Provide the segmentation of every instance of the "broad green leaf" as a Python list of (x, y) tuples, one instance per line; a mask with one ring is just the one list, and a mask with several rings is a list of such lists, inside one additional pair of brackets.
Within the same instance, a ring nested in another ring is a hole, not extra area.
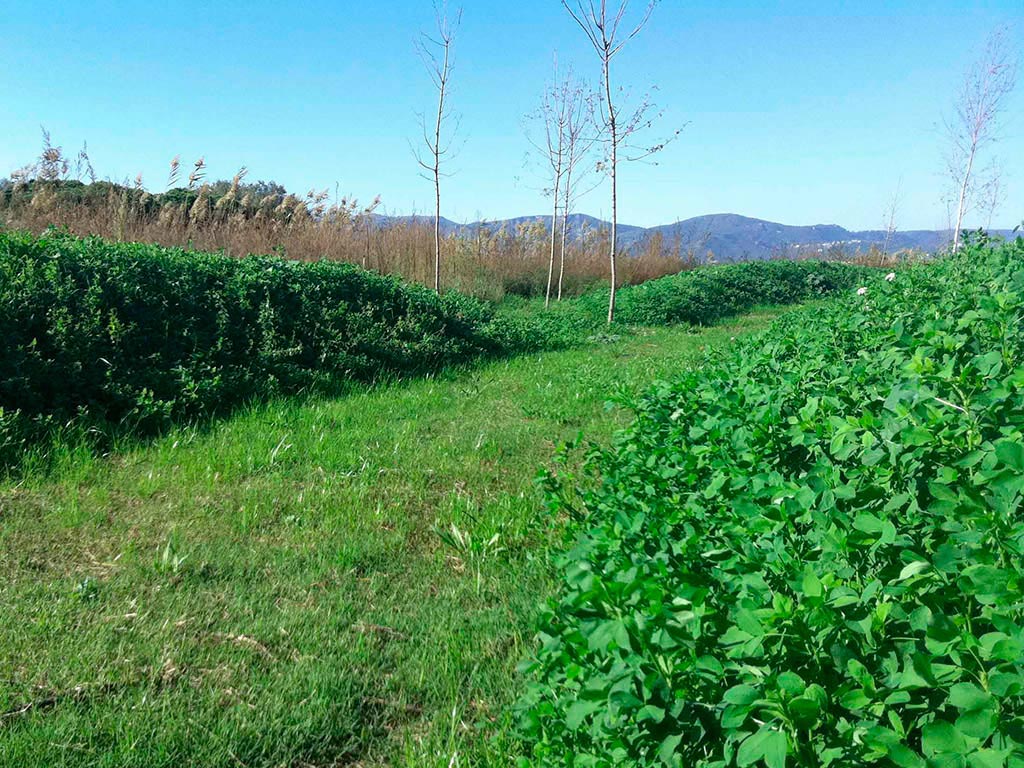
[(745, 706), (750, 704), (757, 700), (761, 696), (757, 688), (747, 684), (742, 684), (729, 689), (723, 696), (723, 701), (730, 704)]
[(926, 757), (930, 757), (945, 753), (962, 754), (966, 748), (966, 741), (963, 734), (953, 725), (940, 719), (924, 726), (922, 730), (922, 748)]
[(804, 692), (806, 685), (802, 678), (798, 675), (790, 671), (786, 671), (779, 674), (777, 678), (778, 687), (791, 696), (798, 696)]
[(811, 598), (816, 598), (822, 596), (822, 584), (812, 569), (809, 567), (805, 570), (802, 582), (802, 590), (804, 595)]
[(649, 721), (655, 723), (659, 723), (663, 721), (666, 713), (663, 708), (653, 705), (646, 705), (637, 712), (636, 717), (637, 722), (642, 722)]
[(602, 710), (605, 706), (605, 702), (579, 699), (571, 704), (566, 711), (566, 727), (570, 730), (577, 730), (587, 717), (596, 712)]
[(998, 719), (995, 709), (985, 709), (972, 710), (965, 712), (957, 718), (955, 725), (958, 730), (965, 735), (976, 739), (985, 740), (992, 734), (998, 724)]
[(1024, 471), (1024, 445), (1020, 441), (1008, 440), (1002, 440), (996, 443), (995, 450), (997, 459), (1003, 464), (1008, 466), (1017, 471)]
[(796, 725), (801, 728), (811, 728), (817, 721), (821, 714), (821, 704), (816, 700), (806, 697), (800, 697), (793, 700), (787, 705), (790, 713)]
[(784, 768), (788, 749), (788, 739), (783, 732), (767, 727), (763, 727), (741, 743), (737, 752), (736, 761), (739, 767), (752, 765), (762, 760), (768, 768)]
[(670, 767), (675, 764), (676, 751), (683, 738), (683, 734), (673, 734), (664, 738), (658, 749), (658, 756), (662, 763)]
[(1004, 768), (1007, 763), (1006, 761), (1007, 757), (1006, 753), (992, 749), (979, 749), (967, 755), (967, 761), (969, 768)]
[(899, 575), (897, 581), (904, 581), (917, 575), (927, 570), (931, 566), (927, 561), (914, 561), (904, 566)]
[(973, 710), (991, 706), (994, 702), (991, 695), (972, 683), (956, 683), (950, 689), (949, 702), (952, 706), (962, 710)]

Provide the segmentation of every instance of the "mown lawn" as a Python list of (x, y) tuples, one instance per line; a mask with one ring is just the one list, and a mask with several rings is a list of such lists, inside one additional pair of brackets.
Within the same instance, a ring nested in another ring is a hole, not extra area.
[(531, 356), (327, 400), (274, 402), (201, 430), (179, 430), (150, 444), (98, 460), (72, 451), (53, 472), (0, 487), (0, 766), (163, 766), (510, 765), (503, 710), (520, 688), (513, 668), (529, 647), (538, 607), (552, 589), (546, 552), (559, 538), (559, 523), (547, 517), (533, 479), (560, 444), (584, 430), (590, 439), (607, 440), (625, 416), (603, 406), (616, 387), (640, 388), (687, 365), (700, 348), (763, 326), (778, 311), (757, 314), (701, 333), (670, 328), (596, 343), (578, 350)]

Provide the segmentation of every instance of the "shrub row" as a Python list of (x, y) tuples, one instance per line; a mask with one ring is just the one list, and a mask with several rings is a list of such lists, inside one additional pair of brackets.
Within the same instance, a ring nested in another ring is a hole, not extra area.
[(518, 714), (530, 764), (586, 766), (957, 766), (1024, 766), (1024, 271), (1024, 241), (995, 248), (977, 247), (939, 264), (914, 268), (818, 307), (786, 316), (764, 334), (629, 403), (637, 418), (609, 449), (593, 453), (589, 467), (599, 483), (549, 478), (552, 507), (575, 520), (573, 546), (563, 557), (560, 593), (545, 617)]
[[(689, 271), (621, 289), (617, 299), (617, 318), (625, 324), (655, 326), (681, 324), (708, 325), (763, 305), (787, 304), (814, 298), (862, 284), (875, 271), (868, 268), (830, 262), (773, 260), (726, 265)], [(580, 303), (594, 315), (603, 317), (606, 312), (607, 293), (598, 291), (582, 297)]]
[(9, 449), (18, 437), (10, 432), (13, 412), (20, 413), (24, 433), (44, 423), (64, 423), (83, 414), (96, 423), (126, 424), (130, 429), (148, 429), (180, 418), (213, 412), (273, 392), (294, 392), (330, 379), (368, 378), (385, 372), (420, 373), (491, 351), (494, 345), (479, 331), (491, 312), (481, 303), (455, 296), (440, 299), (428, 291), (336, 262), (304, 264), (267, 256), (242, 260), (140, 244), (122, 244), (50, 234), (40, 238), (3, 232), (0, 236), (0, 402), (7, 420)]
[[(175, 421), (213, 414), (255, 398), (352, 380), (368, 380), (382, 375), (419, 374), (488, 355), (504, 355), (579, 344), (600, 325), (600, 318), (567, 301), (561, 311), (545, 314), (495, 313), (495, 306), (454, 293), (439, 297), (425, 289), (339, 262), (297, 263), (269, 256), (240, 259), (142, 244), (116, 244), (96, 238), (78, 239), (52, 230), (40, 237), (0, 231), (0, 465), (10, 462), (42, 434), (70, 425), (97, 430), (152, 431)], [(805, 296), (806, 281), (792, 292), (771, 290), (767, 277), (763, 302), (795, 301)], [(670, 323), (693, 317), (707, 323), (720, 316), (695, 309), (688, 315), (665, 316)], [(804, 267), (809, 282), (817, 270), (830, 273), (839, 267)], [(709, 270), (700, 285), (715, 286), (717, 270)], [(789, 269), (780, 263), (767, 273)], [(672, 293), (668, 284), (659, 295)]]

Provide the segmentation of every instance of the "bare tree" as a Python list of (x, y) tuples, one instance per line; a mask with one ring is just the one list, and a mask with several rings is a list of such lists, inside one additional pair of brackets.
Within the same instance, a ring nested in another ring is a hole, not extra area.
[(587, 166), (586, 161), (597, 139), (592, 130), (594, 110), (594, 96), (582, 80), (575, 80), (571, 69), (560, 92), (567, 106), (564, 142), (565, 158), (564, 170), (561, 233), (557, 287), (557, 300), (561, 302), (565, 269), (566, 243), (570, 214), (582, 183), (586, 178)]
[(885, 211), (885, 236), (883, 244), (882, 254), (883, 258), (888, 256), (890, 246), (897, 229), (897, 218), (899, 210), (902, 181), (902, 177), (897, 183), (896, 189)]
[(554, 61), (554, 75), (552, 81), (545, 89), (538, 109), (528, 117), (540, 124), (542, 135), (541, 140), (535, 140), (528, 135), (530, 142), (543, 157), (551, 175), (549, 191), (552, 198), (552, 208), (548, 271), (545, 298), (545, 308), (549, 308), (552, 291), (559, 203), (565, 157), (566, 111), (566, 102), (559, 97), (561, 84), (558, 73), (558, 60), (556, 55)]
[(1009, 40), (1007, 29), (998, 29), (990, 36), (980, 58), (967, 70), (955, 105), (953, 117), (946, 121), (945, 129), (951, 144), (946, 159), (956, 201), (952, 247), (955, 253), (959, 248), (964, 218), (971, 208), (978, 185), (976, 168), (980, 153), (999, 138), (1000, 118), (1007, 100), (1016, 83), (1017, 67), (1016, 54)]
[[(629, 115), (623, 115), (613, 96), (614, 92), (611, 81), (611, 63), (624, 46), (642, 30), (649, 20), (659, 0), (647, 0), (646, 6), (633, 24), (624, 25), (630, 0), (618, 0), (610, 5), (608, 0), (561, 0), (563, 6), (584, 33), (596, 52), (600, 61), (603, 105), (602, 128), (608, 151), (607, 168), (611, 182), (611, 232), (609, 247), (610, 279), (608, 322), (614, 321), (617, 280), (616, 258), (617, 252), (617, 173), (620, 154), (629, 145), (630, 139), (636, 132), (652, 124), (652, 104), (647, 98)], [(633, 160), (648, 156), (664, 147), (663, 142), (655, 146), (644, 148), (636, 155), (623, 158)]]
[(986, 229), (991, 230), (993, 217), (1006, 199), (1006, 191), (1003, 181), (1001, 168), (998, 160), (994, 159), (984, 174), (985, 180), (978, 192), (980, 206), (986, 217)]
[(447, 3), (442, 0), (441, 5), (435, 4), (436, 37), (423, 33), (416, 43), (417, 51), (438, 93), (436, 114), (430, 126), (421, 114), (421, 125), (426, 154), (417, 151), (417, 160), (429, 179), (433, 180), (435, 192), (434, 241), (434, 290), (440, 294), (441, 239), (440, 224), (441, 178), (448, 174), (442, 173), (442, 162), (452, 152), (452, 141), (457, 130), (457, 119), (455, 128), (448, 135), (444, 136), (445, 127), (453, 117), (448, 102), (453, 61), (453, 46), (456, 32), (461, 21), (462, 9), (458, 9), (452, 18), (448, 11)]
[[(577, 79), (571, 66), (564, 77), (560, 76), (556, 56), (553, 79), (545, 89), (539, 108), (528, 117), (540, 124), (542, 136), (538, 141), (528, 136), (530, 142), (542, 157), (550, 175), (550, 186), (545, 190), (552, 196), (552, 209), (545, 307), (549, 307), (555, 285), (554, 271), (559, 224), (561, 224), (561, 250), (557, 294), (560, 300), (564, 273), (566, 230), (568, 213), (580, 176), (574, 174), (586, 152), (584, 145), (588, 139), (592, 145), (593, 139), (584, 134), (593, 122), (589, 119), (591, 102), (584, 84)], [(561, 223), (559, 217), (560, 207), (562, 212)]]

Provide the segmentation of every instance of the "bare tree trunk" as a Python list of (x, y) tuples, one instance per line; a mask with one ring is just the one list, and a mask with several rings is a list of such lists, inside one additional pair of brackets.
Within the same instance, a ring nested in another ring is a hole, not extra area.
[(442, 241), (440, 228), (441, 208), (441, 169), (442, 157), (446, 157), (451, 149), (451, 136), (448, 144), (442, 145), (442, 129), (446, 122), (446, 101), (452, 66), (452, 47), (456, 29), (461, 19), (461, 9), (452, 23), (447, 14), (447, 5), (435, 6), (435, 11), (437, 27), (437, 39), (432, 38), (424, 34), (417, 48), (434, 85), (438, 90), (437, 109), (433, 129), (430, 133), (425, 120), (421, 115), (421, 126), (423, 133), (423, 141), (429, 154), (429, 162), (417, 152), (417, 159), (425, 177), (433, 181), (435, 195), (434, 218), (434, 244), (433, 285), (435, 292), (441, 293), (441, 257)]
[[(585, 136), (592, 123), (592, 101), (583, 83), (576, 79), (571, 68), (566, 76), (560, 77), (556, 59), (555, 76), (550, 87), (546, 89), (539, 109), (529, 117), (540, 123), (543, 131), (543, 142), (530, 141), (543, 157), (551, 175), (551, 228), (549, 240), (548, 269), (545, 297), (545, 308), (549, 308), (554, 293), (560, 301), (562, 294), (565, 264), (566, 223), (573, 196), (573, 171), (583, 156), (598, 139)], [(562, 229), (557, 291), (555, 285), (555, 260), (558, 241), (558, 227)], [(562, 219), (559, 223), (559, 205), (563, 205)]]
[[(553, 286), (558, 210), (558, 198), (562, 171), (561, 146), (559, 148), (559, 155), (555, 175), (555, 182), (553, 192), (553, 211), (551, 221), (549, 264), (545, 301), (545, 308), (549, 308)], [(558, 143), (561, 145), (561, 136)]]
[(450, 45), (446, 42), (444, 46), (444, 61), (441, 70), (443, 74), (439, 79), (439, 93), (437, 119), (436, 118), (433, 151), (434, 162), (433, 169), (435, 192), (434, 243), (435, 248), (434, 261), (434, 291), (440, 294), (440, 274), (441, 252), (440, 223), (441, 197), (440, 174), (440, 158), (441, 148), (440, 139), (441, 129), (444, 112), (444, 105), (447, 82), (447, 74), (449, 67), (449, 59)]
[(618, 141), (616, 115), (612, 100), (612, 91), (610, 81), (610, 52), (604, 56), (603, 69), (611, 153), (610, 163), (611, 185), (611, 227), (609, 257), (610, 267), (610, 285), (607, 321), (610, 325), (614, 320), (617, 283), (617, 265), (616, 261), (617, 239), (617, 159)]
[(570, 164), (567, 174), (564, 192), (561, 232), (561, 239), (559, 255), (559, 269), (557, 287), (557, 302), (562, 300), (565, 265), (565, 255), (571, 188), (571, 178), (572, 168)]
[(890, 246), (896, 230), (896, 222), (897, 210), (899, 205), (900, 191), (902, 183), (902, 178), (897, 182), (897, 187), (889, 206), (886, 219), (886, 231), (882, 254), (884, 260), (888, 256)]
[(440, 269), (441, 251), (440, 228), (440, 186), (439, 177), (435, 181), (435, 190), (436, 196), (434, 227), (434, 288), (435, 292), (440, 293)]
[(955, 223), (953, 243), (953, 253), (958, 252), (960, 244), (960, 238), (965, 210), (968, 188), (976, 153), (976, 146), (972, 144), (969, 154), (965, 171), (960, 188), (958, 200), (957, 214)]

